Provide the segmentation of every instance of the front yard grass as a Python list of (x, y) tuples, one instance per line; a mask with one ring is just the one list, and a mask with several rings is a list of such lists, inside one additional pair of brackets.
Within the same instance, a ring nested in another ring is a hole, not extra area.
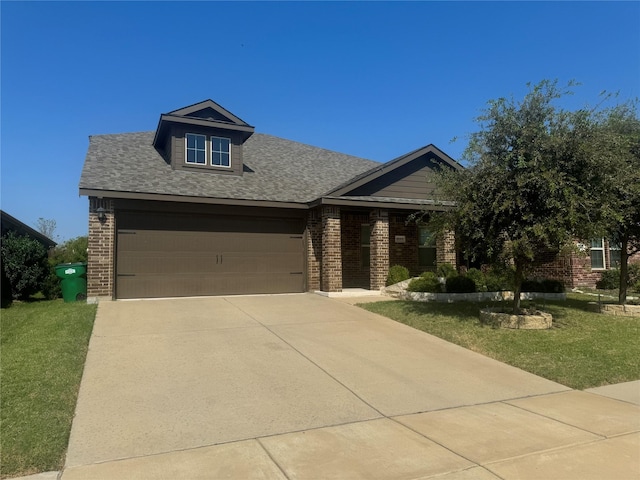
[(541, 301), (537, 301), (537, 307), (553, 314), (553, 327), (548, 330), (518, 330), (498, 329), (482, 325), (479, 321), (479, 309), (488, 305), (468, 302), (449, 304), (430, 302), (393, 301), (364, 304), (361, 307), (441, 338), (487, 356), (575, 389), (582, 389), (640, 379), (640, 318), (604, 315), (587, 311), (587, 302), (595, 300), (585, 295), (568, 294), (567, 301), (546, 302), (543, 309)]
[(61, 300), (17, 303), (1, 311), (0, 324), (1, 367), (0, 374), (1, 412), (0, 442), (2, 446), (0, 465), (0, 474), (2, 478), (60, 469), (63, 465), (80, 382), (97, 306), (80, 303), (65, 303)]

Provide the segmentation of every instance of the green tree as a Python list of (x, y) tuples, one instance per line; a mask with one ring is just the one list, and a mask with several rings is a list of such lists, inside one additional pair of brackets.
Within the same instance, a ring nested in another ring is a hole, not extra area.
[(528, 270), (550, 254), (556, 254), (576, 238), (589, 238), (599, 226), (590, 221), (589, 215), (596, 203), (583, 181), (589, 164), (588, 150), (584, 148), (593, 128), (592, 113), (587, 110), (569, 112), (556, 106), (557, 100), (571, 93), (572, 83), (564, 89), (558, 88), (557, 82), (546, 80), (532, 86), (521, 101), (504, 98), (492, 100), (477, 119), (481, 129), (472, 135), (463, 156), (470, 166), (462, 172), (442, 172), (437, 178), (438, 193), (444, 198), (455, 202), (455, 208), (432, 220), (432, 225), (440, 230), (452, 229), (465, 240), (466, 254), (472, 258), (487, 257), (496, 263), (502, 260), (514, 266), (514, 311), (520, 311), (521, 286)]
[(3, 268), (12, 288), (12, 294), (14, 298), (24, 299), (40, 291), (48, 272), (47, 263), (47, 249), (38, 241), (29, 237), (16, 235), (15, 232), (8, 232), (2, 239), (1, 251)]
[(635, 102), (626, 102), (596, 113), (596, 128), (589, 140), (588, 149), (591, 153), (591, 163), (589, 183), (593, 188), (593, 195), (599, 198), (600, 207), (594, 213), (605, 226), (604, 234), (611, 240), (620, 243), (620, 275), (619, 304), (626, 303), (627, 289), (629, 284), (628, 261), (630, 255), (640, 252), (640, 122)]

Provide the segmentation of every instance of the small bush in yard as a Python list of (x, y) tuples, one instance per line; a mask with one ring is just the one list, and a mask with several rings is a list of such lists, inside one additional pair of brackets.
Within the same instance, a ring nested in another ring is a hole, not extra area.
[(387, 286), (395, 284), (401, 282), (410, 278), (409, 270), (405, 267), (398, 265), (393, 265), (389, 270), (386, 282)]
[(636, 293), (640, 293), (640, 280), (634, 284), (633, 288)]
[(545, 279), (541, 282), (543, 287), (543, 291), (547, 293), (561, 293), (565, 292), (565, 286), (561, 281), (552, 279)]
[(492, 268), (485, 273), (485, 282), (487, 291), (491, 292), (495, 291), (499, 291), (510, 290), (512, 283), (509, 276), (509, 272), (500, 269)]
[(476, 287), (476, 291), (486, 291), (485, 277), (481, 270), (474, 268), (469, 268), (466, 273), (466, 277), (474, 281)]
[(442, 277), (447, 278), (457, 275), (457, 272), (454, 266), (449, 263), (438, 264), (436, 273), (438, 277)]
[(457, 276), (448, 277), (446, 281), (446, 289), (447, 293), (471, 293), (476, 292), (476, 284), (473, 279), (472, 279), (467, 276), (459, 275), (455, 275)]
[(419, 292), (442, 293), (442, 285), (439, 281), (438, 278), (434, 272), (424, 272), (420, 277), (411, 281), (408, 286), (407, 290), (413, 292)]
[(541, 282), (536, 280), (531, 279), (527, 279), (522, 282), (521, 287), (521, 291), (524, 292), (544, 292), (544, 288)]
[(619, 289), (620, 285), (620, 271), (617, 269), (613, 269), (609, 270), (606, 270), (601, 273), (601, 279), (596, 282), (596, 288), (601, 289), (608, 290)]

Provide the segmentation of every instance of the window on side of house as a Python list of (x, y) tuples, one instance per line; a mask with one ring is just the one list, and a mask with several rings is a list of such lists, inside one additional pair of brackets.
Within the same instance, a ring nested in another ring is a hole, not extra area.
[(436, 250), (435, 239), (432, 233), (427, 227), (421, 226), (418, 229), (418, 262), (420, 267), (436, 267)]
[(621, 245), (618, 243), (609, 240), (609, 268), (619, 268), (621, 260)]
[(186, 147), (185, 162), (189, 164), (206, 165), (206, 136), (198, 134), (186, 133)]
[(590, 255), (591, 259), (591, 268), (593, 269), (600, 270), (605, 269), (604, 242), (603, 238), (591, 239)]
[(370, 241), (371, 227), (367, 224), (362, 224), (361, 227), (360, 244), (361, 242), (361, 266), (364, 268), (370, 268)]
[(216, 137), (211, 136), (211, 165), (214, 166), (230, 167), (231, 147), (231, 143), (230, 138)]

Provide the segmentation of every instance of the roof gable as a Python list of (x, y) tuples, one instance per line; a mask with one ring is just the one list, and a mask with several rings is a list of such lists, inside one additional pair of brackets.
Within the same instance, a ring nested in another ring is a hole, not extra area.
[(213, 129), (234, 131), (242, 133), (244, 141), (254, 133), (255, 128), (230, 112), (212, 100), (208, 99), (161, 115), (153, 141), (153, 146), (157, 148), (162, 146), (166, 137), (169, 135), (172, 125), (179, 124), (184, 124)]
[(232, 124), (248, 126), (250, 125), (210, 99), (169, 112), (167, 115), (178, 117), (200, 118), (212, 121), (219, 121)]
[(434, 145), (431, 144), (408, 153), (355, 177), (326, 194), (328, 196), (372, 196), (402, 198), (423, 199), (430, 199), (434, 189), (433, 184), (428, 181), (428, 175), (441, 166), (459, 170), (463, 168), (462, 166)]

